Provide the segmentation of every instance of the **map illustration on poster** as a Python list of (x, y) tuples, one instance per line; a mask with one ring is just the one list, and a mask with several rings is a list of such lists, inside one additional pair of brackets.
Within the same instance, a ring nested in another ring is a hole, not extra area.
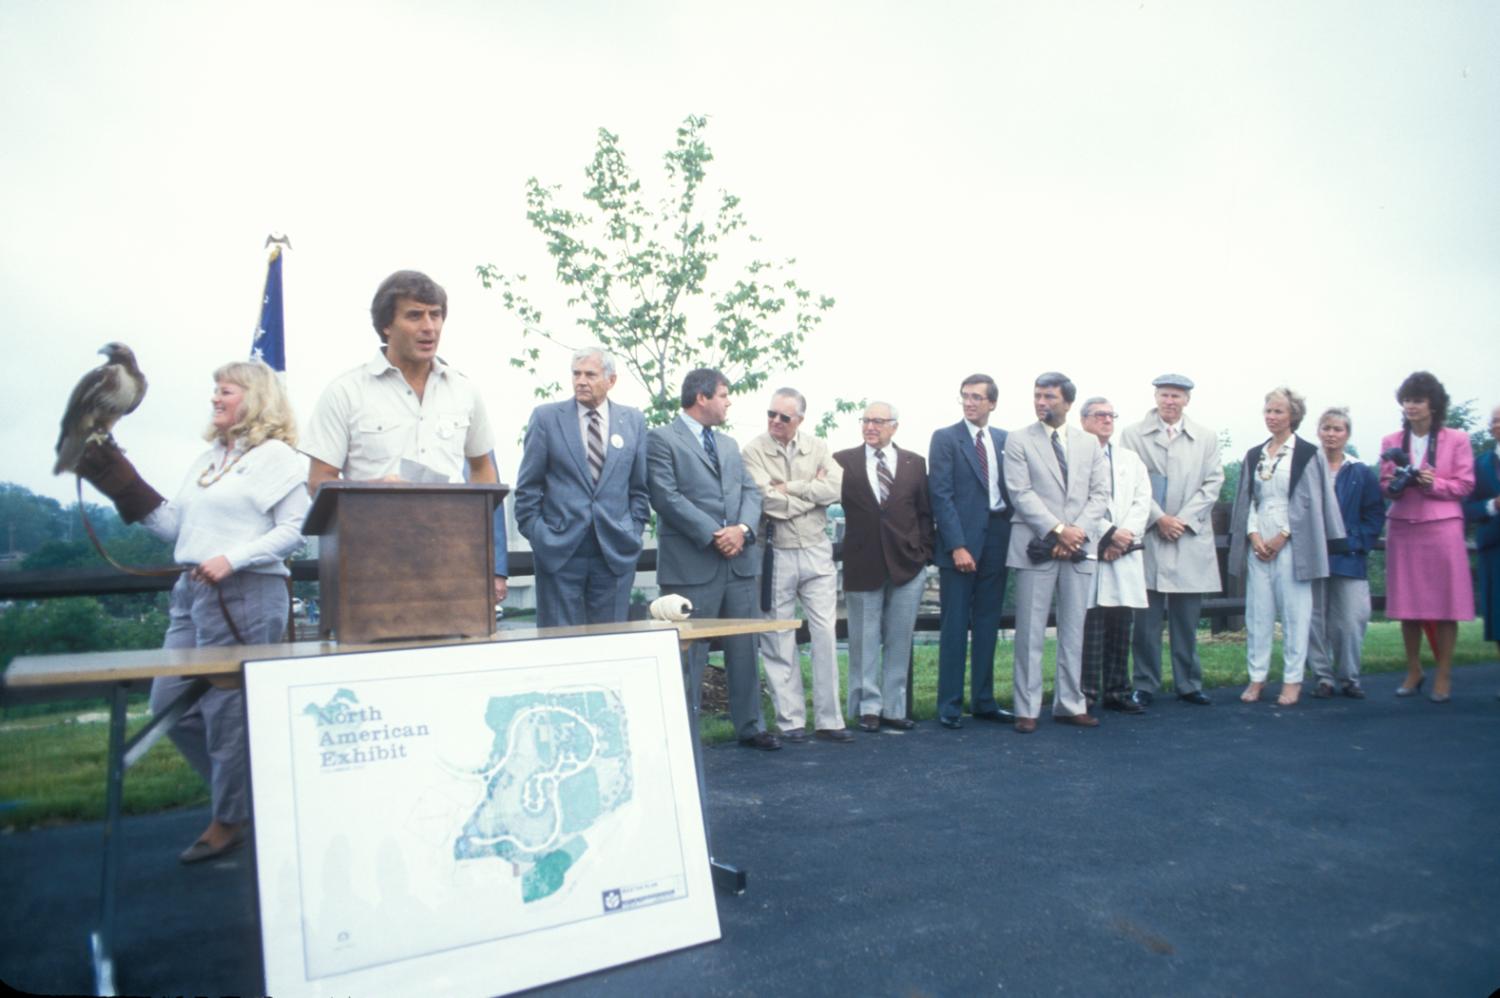
[(248, 664), (246, 672), (267, 989), (276, 995), (393, 988), (448, 979), (455, 993), (491, 994), (523, 988), (719, 937), (674, 634), (661, 632), (492, 643)]

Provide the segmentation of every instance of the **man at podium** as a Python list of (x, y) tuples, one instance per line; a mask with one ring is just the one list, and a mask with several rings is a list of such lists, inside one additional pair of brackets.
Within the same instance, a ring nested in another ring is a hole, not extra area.
[[(372, 323), (383, 344), (375, 357), (337, 377), (322, 393), (303, 437), (301, 450), (310, 457), (308, 488), (313, 495), (323, 483), (331, 480), (441, 482), (467, 480), (478, 483), (497, 483), (498, 477), (491, 454), (495, 442), (482, 400), (471, 382), (436, 356), (446, 315), (447, 296), (443, 288), (420, 272), (402, 270), (390, 275), (380, 285), (371, 304)], [(503, 601), (507, 589), (501, 545), (497, 545), (495, 599)]]

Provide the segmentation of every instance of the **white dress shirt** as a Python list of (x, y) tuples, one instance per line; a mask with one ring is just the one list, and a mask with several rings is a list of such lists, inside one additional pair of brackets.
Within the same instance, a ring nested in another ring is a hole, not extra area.
[(595, 409), (591, 409), (581, 403), (575, 402), (580, 436), (586, 456), (588, 452), (589, 442), (589, 413), (595, 411), (599, 412), (601, 438), (607, 450), (610, 438), (609, 431), (610, 422), (609, 415), (609, 406), (607, 399)]
[(991, 512), (999, 512), (1005, 509), (999, 484), (1000, 466), (994, 446), (994, 441), (988, 427), (981, 427), (966, 420), (965, 423), (971, 443), (978, 437), (982, 440), (982, 444), (987, 454), (989, 506)]
[[(872, 491), (878, 502), (881, 497), (880, 485), (878, 473), (878, 463), (875, 453), (876, 448), (866, 444), (865, 449), (867, 477)], [(893, 481), (896, 475), (897, 461), (896, 453), (897, 449), (893, 440), (883, 448), (886, 464)]]

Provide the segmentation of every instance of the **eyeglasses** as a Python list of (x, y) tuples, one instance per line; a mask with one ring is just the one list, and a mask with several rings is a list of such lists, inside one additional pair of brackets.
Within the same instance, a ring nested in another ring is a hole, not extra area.
[(1116, 412), (1095, 410), (1089, 413), (1085, 418), (1102, 418), (1112, 420), (1116, 419), (1118, 415)]
[(885, 418), (863, 417), (859, 421), (861, 425), (879, 427), (898, 422), (893, 418)]
[(960, 393), (959, 400), (963, 402), (982, 403), (988, 401), (988, 394), (980, 393)]
[(778, 420), (784, 424), (788, 424), (801, 417), (786, 414), (770, 410), (766, 412), (768, 420)]

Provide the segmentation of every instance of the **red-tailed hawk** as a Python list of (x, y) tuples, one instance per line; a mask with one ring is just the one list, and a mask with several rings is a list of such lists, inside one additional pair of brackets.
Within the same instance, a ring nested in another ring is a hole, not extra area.
[(117, 420), (135, 410), (145, 395), (147, 383), (130, 348), (123, 343), (109, 342), (97, 352), (108, 358), (107, 362), (85, 374), (74, 387), (61, 422), (61, 431), (56, 446), (57, 458), (54, 475), (74, 470), (90, 439), (108, 439)]

